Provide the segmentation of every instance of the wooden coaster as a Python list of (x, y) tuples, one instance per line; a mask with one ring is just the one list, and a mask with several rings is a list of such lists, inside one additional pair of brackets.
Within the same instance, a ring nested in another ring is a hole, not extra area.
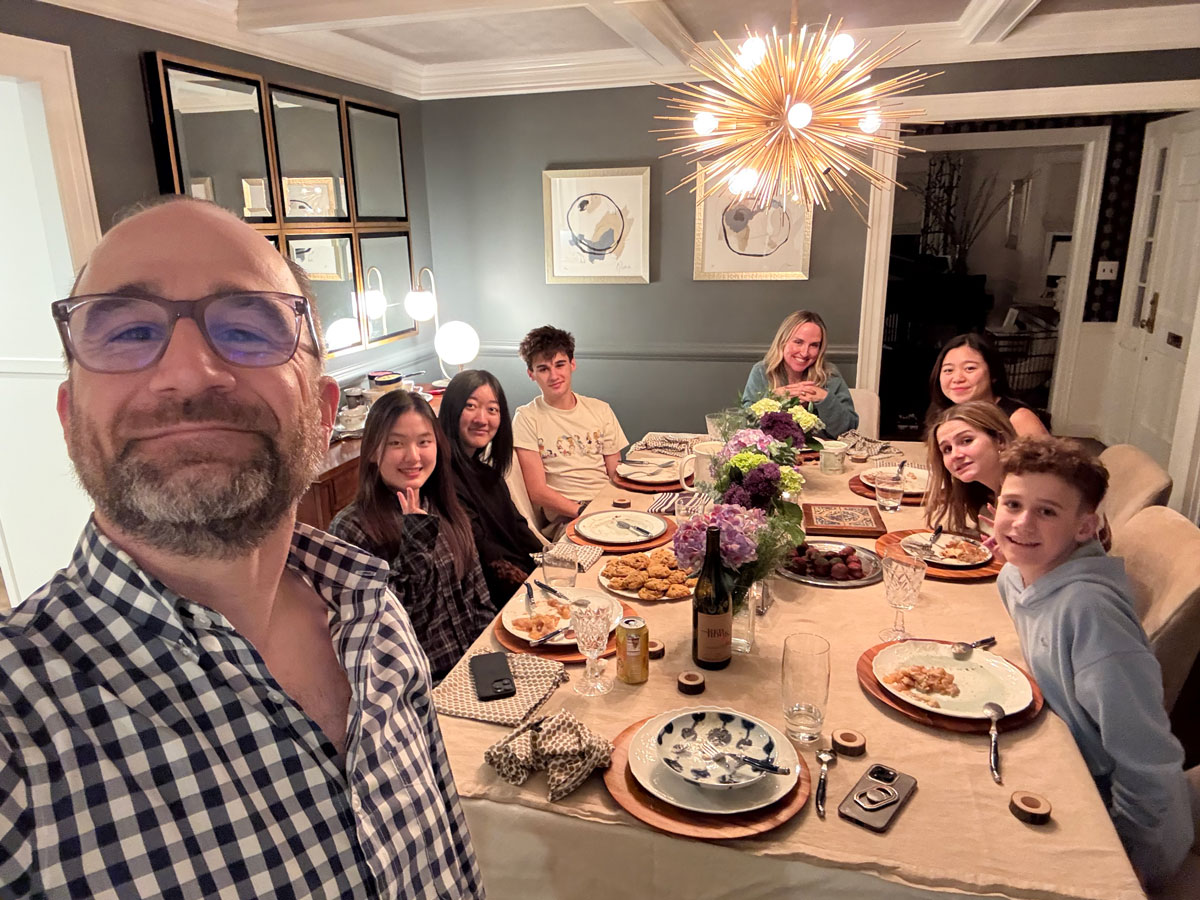
[[(503, 625), (502, 616), (498, 615), (494, 621), (493, 628), (496, 639), (503, 647), (514, 652), (530, 654), (565, 663), (586, 662), (586, 656), (573, 647), (556, 647), (545, 645), (538, 647), (531, 647), (528, 641), (509, 632)], [(616, 637), (614, 629), (607, 646), (599, 658), (608, 658), (616, 653)], [(622, 601), (622, 617), (636, 616), (640, 613), (633, 607)]]
[(606, 553), (621, 554), (643, 551), (659, 547), (672, 541), (678, 527), (674, 521), (666, 517), (662, 517), (667, 523), (667, 527), (664, 533), (656, 538), (644, 542), (633, 544), (609, 544), (590, 541), (577, 534), (574, 520), (567, 524), (566, 533), (569, 540), (579, 545), (601, 547)]
[[(956, 568), (927, 564), (926, 577), (937, 580), (960, 582), (967, 582), (988, 580), (996, 577), (1003, 567), (1003, 563), (994, 558), (987, 565), (970, 568)], [(898, 545), (905, 538), (911, 535), (930, 533), (929, 529), (912, 529), (891, 532), (877, 539), (875, 548), (881, 559), (889, 549)]]
[(769, 831), (790, 820), (804, 807), (810, 793), (811, 779), (804, 757), (799, 755), (799, 772), (796, 784), (788, 794), (771, 805), (751, 812), (723, 815), (692, 812), (678, 808), (654, 796), (641, 787), (628, 767), (629, 743), (648, 718), (631, 724), (613, 740), (614, 750), (609, 767), (604, 772), (604, 783), (616, 802), (637, 819), (657, 829), (671, 834), (709, 840), (726, 840), (748, 837)]
[[(880, 651), (896, 642), (884, 642), (868, 649), (860, 657), (855, 668), (860, 685), (866, 693), (910, 719), (928, 727), (959, 733), (987, 734), (990, 730), (990, 722), (986, 719), (966, 719), (943, 715), (926, 708), (907, 703), (886, 690), (879, 682), (874, 673), (872, 666), (874, 658)], [(999, 731), (1010, 731), (1025, 726), (1037, 718), (1044, 705), (1044, 697), (1036, 681), (1022, 668), (1013, 664), (1028, 680), (1032, 689), (1033, 701), (1024, 709), (999, 720), (998, 727)], [(943, 640), (936, 643), (951, 643)]]
[[(865, 498), (874, 499), (876, 494), (873, 488), (862, 481), (859, 475), (854, 475), (848, 482), (849, 487), (852, 492), (857, 495)], [(901, 503), (905, 506), (922, 506), (925, 495), (916, 495), (904, 494)]]

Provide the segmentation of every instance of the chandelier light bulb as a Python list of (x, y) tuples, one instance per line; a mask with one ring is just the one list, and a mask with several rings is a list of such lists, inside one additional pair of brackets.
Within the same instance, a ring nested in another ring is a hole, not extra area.
[(829, 43), (827, 50), (827, 58), (832, 62), (838, 62), (847, 59), (852, 53), (855, 46), (855, 42), (851, 35), (844, 33), (840, 33), (833, 38)]
[(752, 36), (742, 43), (739, 49), (738, 60), (743, 69), (750, 70), (759, 65), (766, 56), (767, 50), (765, 41), (761, 37)]
[(743, 168), (734, 173), (729, 180), (729, 186), (732, 193), (739, 195), (744, 195), (752, 192), (757, 184), (759, 178), (759, 174), (754, 168)]
[(698, 135), (705, 136), (712, 134), (717, 129), (719, 122), (717, 118), (713, 113), (705, 111), (701, 111), (694, 116), (693, 125), (693, 129)]
[(796, 130), (801, 130), (811, 123), (813, 116), (813, 110), (811, 106), (806, 103), (795, 103), (790, 107), (787, 113), (787, 120), (789, 125)]
[(874, 134), (879, 131), (882, 125), (882, 119), (878, 111), (872, 111), (869, 112), (860, 119), (858, 124), (861, 131), (867, 134)]

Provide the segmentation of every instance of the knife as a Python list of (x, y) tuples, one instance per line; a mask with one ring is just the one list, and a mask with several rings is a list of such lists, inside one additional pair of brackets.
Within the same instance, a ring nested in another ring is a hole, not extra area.
[(570, 630), (569, 626), (558, 629), (547, 634), (540, 638), (527, 641), (531, 647), (537, 647), (555, 638), (562, 636)]
[(525, 603), (527, 614), (532, 618), (535, 614), (535, 605), (532, 586), (529, 582), (525, 582), (524, 586), (526, 594), (525, 599)]
[(554, 588), (542, 582), (535, 579), (534, 584), (540, 589), (550, 595), (567, 602), (571, 602), (570, 598)]

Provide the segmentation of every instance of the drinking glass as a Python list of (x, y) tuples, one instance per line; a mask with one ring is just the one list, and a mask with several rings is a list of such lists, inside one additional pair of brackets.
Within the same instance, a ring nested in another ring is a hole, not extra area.
[(781, 694), (787, 734), (791, 739), (804, 743), (812, 743), (820, 738), (829, 691), (830, 667), (830, 644), (824, 637), (810, 633), (794, 633), (785, 639), (782, 663)]
[(575, 691), (584, 696), (596, 696), (608, 693), (613, 688), (613, 679), (603, 677), (605, 662), (598, 658), (607, 647), (613, 616), (611, 602), (605, 597), (585, 597), (573, 600), (570, 609), (571, 627), (575, 632), (578, 649), (587, 659), (584, 675), (574, 685)]
[(575, 587), (578, 570), (578, 564), (576, 558), (561, 551), (551, 548), (542, 553), (543, 580), (548, 585), (556, 588)]
[(886, 554), (881, 562), (887, 601), (896, 610), (893, 627), (881, 631), (879, 635), (882, 641), (906, 640), (911, 637), (905, 629), (904, 611), (912, 609), (917, 603), (921, 584), (925, 576), (927, 567), (924, 561), (908, 555), (894, 548)]
[(885, 512), (897, 512), (901, 507), (904, 493), (902, 477), (894, 476), (876, 476), (875, 481), (875, 488), (878, 510)]
[(706, 430), (708, 437), (713, 440), (722, 440), (722, 413), (713, 413), (705, 416)]

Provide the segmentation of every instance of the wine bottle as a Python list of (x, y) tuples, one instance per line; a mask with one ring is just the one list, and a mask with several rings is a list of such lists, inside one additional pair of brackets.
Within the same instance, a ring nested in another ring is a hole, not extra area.
[(726, 580), (722, 578), (720, 548), (720, 530), (716, 525), (708, 527), (706, 537), (706, 551), (702, 568), (694, 591), (692, 652), (694, 663), (701, 668), (714, 670), (729, 666), (732, 654), (732, 600)]

